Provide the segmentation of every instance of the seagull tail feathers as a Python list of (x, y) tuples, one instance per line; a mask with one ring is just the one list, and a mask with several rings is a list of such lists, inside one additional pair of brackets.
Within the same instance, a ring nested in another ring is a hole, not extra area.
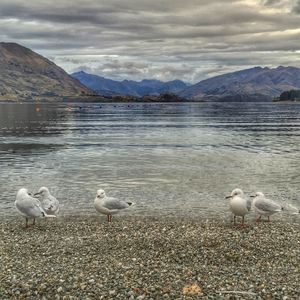
[(130, 206), (134, 206), (135, 204), (135, 202), (125, 202)]

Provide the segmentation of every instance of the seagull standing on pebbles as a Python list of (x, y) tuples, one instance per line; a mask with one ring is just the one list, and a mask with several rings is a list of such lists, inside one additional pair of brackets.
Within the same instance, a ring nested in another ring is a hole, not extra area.
[(112, 215), (117, 213), (122, 210), (128, 208), (134, 204), (133, 202), (126, 202), (115, 198), (109, 197), (107, 197), (104, 190), (100, 188), (97, 192), (96, 197), (94, 201), (94, 205), (96, 210), (101, 213), (107, 215), (107, 221), (110, 222), (112, 221)]
[(39, 200), (31, 196), (31, 195), (26, 188), (22, 188), (18, 191), (15, 202), (15, 206), (17, 210), (21, 215), (25, 217), (26, 221), (26, 226), (24, 227), (28, 228), (29, 227), (28, 222), (29, 219), (33, 219), (33, 221), (32, 225), (35, 225), (35, 219), (41, 217), (54, 217), (56, 216), (49, 215), (44, 211), (41, 204)]
[(264, 194), (262, 192), (258, 192), (255, 194), (253, 201), (253, 205), (254, 209), (259, 216), (256, 221), (258, 222), (262, 219), (261, 218), (263, 215), (268, 217), (268, 221), (270, 222), (270, 216), (274, 214), (274, 213), (281, 212), (283, 209), (284, 208), (280, 205), (269, 199), (265, 198)]
[(50, 215), (57, 215), (59, 211), (59, 201), (52, 195), (50, 193), (49, 189), (46, 187), (41, 187), (38, 192), (34, 194), (34, 197), (37, 197), (41, 202), (43, 208), (46, 213)]
[(244, 194), (242, 190), (238, 188), (232, 191), (230, 195), (226, 197), (226, 199), (230, 199), (230, 209), (234, 215), (234, 226), (236, 223), (236, 216), (241, 216), (242, 218), (242, 222), (241, 226), (244, 226), (244, 216), (250, 212), (251, 208), (251, 201), (248, 200), (244, 198)]

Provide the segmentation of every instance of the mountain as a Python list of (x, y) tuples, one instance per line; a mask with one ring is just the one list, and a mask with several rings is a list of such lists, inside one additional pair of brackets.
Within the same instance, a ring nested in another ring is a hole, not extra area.
[(275, 96), (279, 96), (281, 92), (288, 90), (296, 89), (300, 89), (300, 69), (293, 67), (286, 67), (280, 66), (276, 68), (257, 67), (226, 74), (207, 79), (189, 87), (179, 93), (180, 96), (191, 99), (214, 100), (230, 101), (234, 100), (239, 101), (254, 101), (271, 100)]
[(45, 96), (74, 96), (93, 93), (93, 92), (83, 85), (77, 80), (73, 78), (62, 69), (49, 60), (27, 48), (15, 43), (8, 43), (0, 42), (0, 99), (8, 100), (11, 99), (18, 99)]
[(99, 94), (109, 96), (116, 94), (132, 95), (137, 96), (133, 92), (129, 86), (128, 87), (124, 84), (121, 82), (116, 81), (99, 76), (91, 74), (86, 73), (82, 71), (78, 72), (76, 72), (70, 75), (74, 78), (78, 80), (83, 84), (87, 86), (91, 89), (95, 91)]
[(201, 81), (194, 85), (190, 86), (179, 80), (164, 82), (146, 79), (138, 82), (130, 80), (117, 81), (81, 72), (73, 73), (71, 77), (62, 69), (49, 60), (27, 48), (15, 43), (8, 43), (0, 42), (0, 100), (37, 99), (67, 96), (71, 97), (91, 95), (95, 92), (105, 96), (124, 95), (136, 97), (142, 97), (147, 95), (154, 96), (166, 93), (174, 93), (180, 97), (194, 100), (247, 101), (255, 101), (270, 100), (274, 97), (278, 97), (283, 91), (300, 90), (300, 68), (286, 67), (281, 66), (276, 68), (258, 67), (225, 74)]
[(177, 93), (188, 87), (188, 85), (181, 81), (177, 80), (167, 82), (163, 82), (158, 80), (151, 80), (145, 79), (139, 82), (130, 80), (117, 81), (110, 79), (105, 78), (97, 75), (89, 74), (81, 71), (71, 74), (71, 76), (79, 80), (83, 84), (97, 92), (99, 95), (110, 96), (117, 94), (124, 95), (128, 95), (132, 96), (141, 97), (147, 95), (158, 95), (166, 92)]

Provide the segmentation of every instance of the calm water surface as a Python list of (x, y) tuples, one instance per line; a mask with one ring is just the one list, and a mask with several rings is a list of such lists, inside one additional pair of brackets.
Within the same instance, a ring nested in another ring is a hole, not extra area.
[(134, 209), (126, 214), (142, 215), (185, 216), (212, 216), (227, 215), (228, 203), (224, 198), (234, 187), (241, 187), (248, 194), (258, 190), (275, 199), (300, 205), (300, 103), (257, 103), (253, 104), (229, 103), (197, 103), (171, 104), (41, 104), (0, 104), (0, 184), (1, 188), (0, 207), (0, 215), (16, 215), (13, 204), (16, 192), (21, 187), (27, 187), (35, 192), (40, 186), (48, 186), (52, 192), (62, 203), (61, 211), (63, 215), (80, 214), (94, 214), (93, 204), (96, 188), (104, 188), (107, 194), (136, 202)]

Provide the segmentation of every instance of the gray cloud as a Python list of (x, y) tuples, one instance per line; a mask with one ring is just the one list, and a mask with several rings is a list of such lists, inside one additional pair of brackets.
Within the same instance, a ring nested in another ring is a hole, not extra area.
[(263, 4), (269, 6), (267, 5), (272, 5), (270, 6), (275, 5), (281, 3), (281, 0), (263, 0), (263, 2), (262, 0)]
[(164, 1), (132, 0), (72, 0), (74, 1), (62, 0), (54, 4), (49, 1), (43, 0), (24, 1), (20, 0), (2, 0), (0, 4), (0, 40), (18, 42), (50, 58), (69, 72), (82, 68), (98, 74), (120, 80), (126, 78), (136, 80), (148, 77), (166, 80), (178, 78), (194, 82), (215, 75), (236, 69), (258, 65), (273, 66), (287, 64), (300, 66), (297, 53), (300, 49), (298, 43), (300, 31), (300, 1), (290, 0), (210, 0), (168, 0)]
[(296, 4), (293, 8), (293, 12), (297, 14), (300, 14), (300, 1), (298, 0)]

